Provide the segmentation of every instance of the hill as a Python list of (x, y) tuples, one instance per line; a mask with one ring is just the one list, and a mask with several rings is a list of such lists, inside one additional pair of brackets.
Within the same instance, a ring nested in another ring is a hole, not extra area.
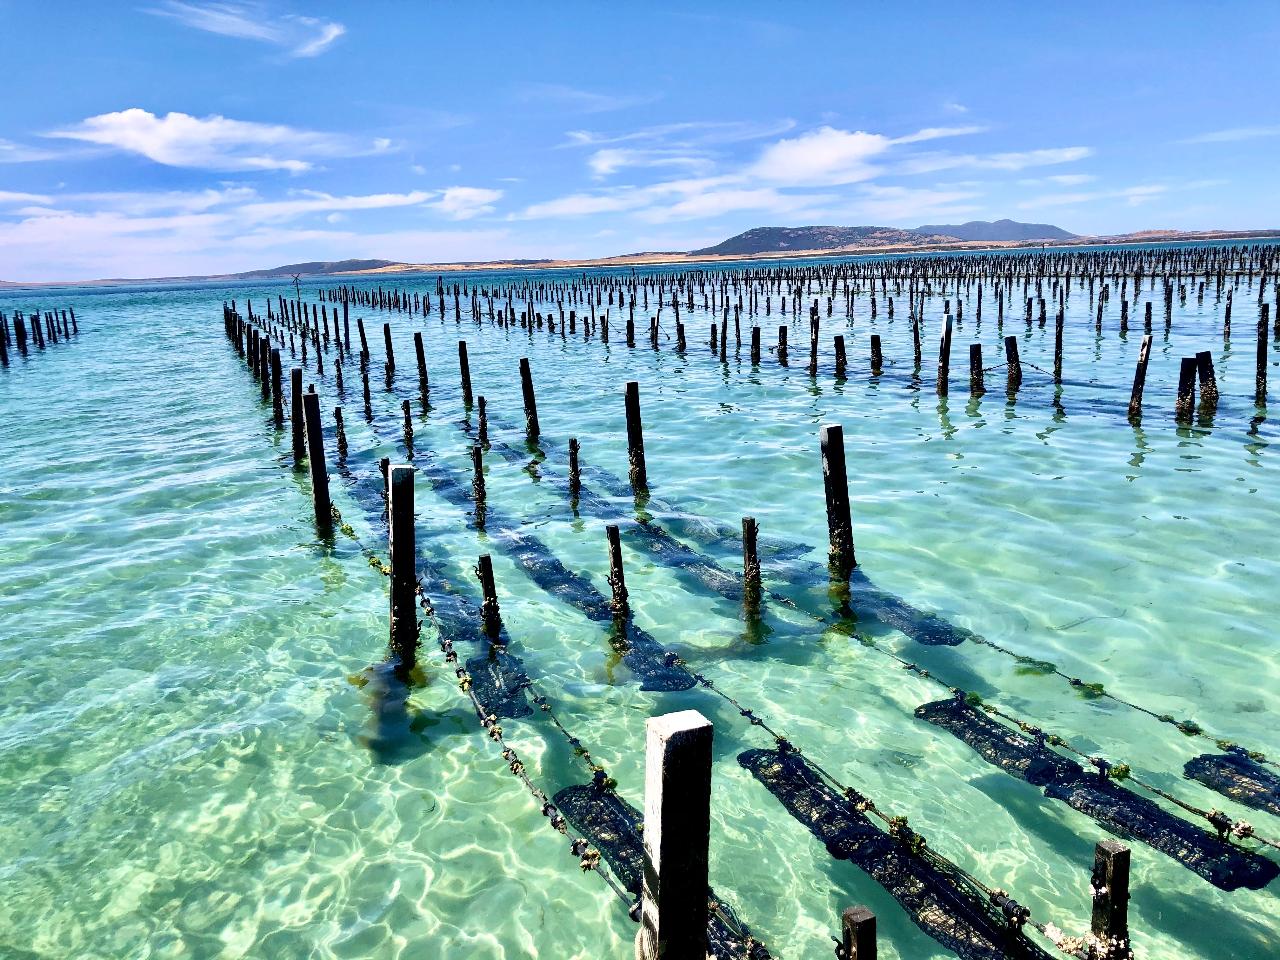
[(258, 279), (284, 277), (290, 277), (296, 274), (305, 276), (328, 275), (355, 271), (372, 270), (397, 265), (395, 261), (372, 259), (348, 259), (339, 261), (326, 262), (316, 261), (285, 265), (274, 268), (244, 272), (232, 275), (237, 279)]
[(713, 246), (689, 252), (694, 256), (718, 255), (737, 256), (801, 250), (831, 250), (867, 247), (912, 246), (960, 241), (990, 241), (1063, 240), (1072, 239), (1075, 235), (1053, 225), (1020, 223), (1006, 219), (994, 222), (975, 221), (959, 225), (928, 225), (913, 229), (878, 226), (852, 226), (759, 227), (744, 232)]
[(1006, 219), (992, 222), (972, 221), (957, 225), (926, 225), (916, 228), (917, 232), (932, 235), (947, 235), (966, 241), (1015, 241), (1038, 240), (1065, 240), (1074, 239), (1076, 235), (1050, 224), (1022, 223)]

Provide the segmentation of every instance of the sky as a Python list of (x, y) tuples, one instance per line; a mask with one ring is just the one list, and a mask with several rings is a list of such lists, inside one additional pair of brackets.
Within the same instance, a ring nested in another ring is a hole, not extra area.
[(751, 227), (820, 224), (906, 226), (1009, 217), (1096, 236), (1148, 229), (1259, 229), (1280, 227), (1279, 3), (763, 3), (511, 3), (379, 2), (307, 4), (277, 0), (0, 1), (0, 37), (8, 53), (0, 80), (0, 281), (31, 281), (219, 274), (310, 260), (374, 258), (413, 262), (586, 257), (708, 246)]

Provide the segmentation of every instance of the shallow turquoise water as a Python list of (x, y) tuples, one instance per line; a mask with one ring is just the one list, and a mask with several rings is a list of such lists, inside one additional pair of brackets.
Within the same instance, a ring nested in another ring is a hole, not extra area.
[[(599, 879), (583, 873), (480, 731), (432, 645), (423, 647), (427, 683), (413, 693), (406, 727), (380, 730), (357, 677), (385, 651), (385, 584), (348, 540), (317, 541), (305, 478), (290, 471), (287, 434), (276, 436), (254, 384), (221, 333), (221, 301), (289, 292), (268, 284), (7, 294), (1, 309), (74, 304), (82, 334), (0, 374), (0, 625), (0, 957), (626, 957), (635, 927)], [(391, 393), (373, 376), (376, 436), (362, 419), (354, 364), (342, 398), (311, 370), (327, 407), (343, 402), (351, 449), (398, 458), (399, 398), (415, 396), (411, 331), (423, 330), (432, 377), (431, 417), (415, 421), (415, 445), (468, 478), (455, 342), (468, 339), (474, 388), (489, 400), (492, 439), (522, 445), (518, 357), (531, 358), (547, 441), (581, 438), (584, 463), (626, 475), (622, 382), (641, 381), (650, 482), (656, 498), (729, 525), (754, 514), (763, 533), (822, 547), (826, 534), (816, 432), (825, 421), (844, 424), (859, 562), (875, 584), (1000, 644), (1246, 745), (1275, 753), (1280, 672), (1269, 627), (1278, 613), (1270, 420), (1251, 426), (1255, 288), (1236, 291), (1235, 342), (1222, 343), (1220, 303), (1190, 296), (1164, 339), (1159, 305), (1143, 427), (1123, 418), (1142, 322), (1120, 339), (1115, 292), (1099, 339), (1086, 291), (1072, 289), (1062, 395), (1030, 368), (1016, 404), (1008, 404), (995, 371), (981, 401), (968, 398), (965, 345), (979, 339), (993, 365), (1001, 337), (988, 301), (980, 330), (969, 301), (954, 341), (950, 399), (931, 389), (940, 302), (929, 309), (923, 383), (912, 383), (906, 312), (824, 317), (824, 367), (815, 381), (804, 370), (808, 340), (793, 326), (790, 368), (709, 353), (703, 311), (687, 316), (689, 352), (627, 348), (615, 313), (612, 345), (463, 323), (362, 311), (377, 360), (382, 321), (391, 319), (401, 367)], [(636, 622), (729, 692), (777, 723), (806, 753), (926, 834), (932, 846), (1072, 933), (1088, 925), (1088, 867), (1098, 825), (1005, 775), (910, 712), (942, 690), (805, 616), (770, 608), (764, 637), (747, 631), (734, 606), (646, 557), (623, 538)], [(469, 581), (477, 554), (492, 551), (505, 623), (530, 673), (634, 804), (640, 805), (645, 717), (695, 707), (717, 724), (711, 884), (780, 956), (827, 957), (840, 908), (861, 901), (878, 912), (884, 956), (945, 956), (864, 873), (829, 856), (735, 761), (742, 748), (768, 744), (708, 693), (644, 694), (616, 662), (600, 627), (535, 587), (490, 539), (419, 481), (418, 542), (457, 581)], [(1025, 676), (994, 650), (925, 648), (869, 620), (860, 630), (938, 674), (980, 684), (1000, 702), (1203, 807), (1218, 806), (1276, 836), (1280, 824), (1179, 777), (1183, 762), (1213, 746), (1105, 700), (1078, 698), (1057, 677)], [(1280, 936), (1275, 890), (1220, 892), (1162, 855), (1135, 843), (1131, 925), (1140, 957), (1266, 957)], [(518, 520), (607, 595), (604, 520), (573, 516), (555, 488), (491, 453), (487, 479), (490, 507)], [(1181, 428), (1171, 416), (1178, 357), (1211, 348), (1224, 394), (1216, 419)], [(535, 780), (549, 792), (584, 778), (553, 729), (537, 718), (503, 724)], [(1053, 325), (1028, 331), (1014, 308), (1002, 332), (1019, 334), (1024, 362), (1050, 366)], [(333, 498), (366, 539), (377, 534), (337, 475)], [(846, 336), (851, 368), (843, 384), (831, 377), (828, 333)], [(885, 337), (886, 375), (867, 377), (869, 333)], [(779, 320), (776, 298), (763, 340), (772, 345)], [(815, 610), (827, 601), (820, 586), (802, 599)], [(435, 277), (394, 283), (433, 292)], [(766, 582), (780, 586), (788, 571), (766, 566)], [(710, 551), (736, 570), (732, 546)], [(564, 475), (558, 446), (545, 469)]]

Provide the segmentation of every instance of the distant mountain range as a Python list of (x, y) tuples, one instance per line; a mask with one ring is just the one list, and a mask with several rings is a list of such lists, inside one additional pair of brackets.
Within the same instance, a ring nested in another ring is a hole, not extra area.
[(837, 226), (771, 227), (753, 228), (713, 246), (692, 251), (692, 255), (719, 255), (736, 256), (802, 250), (829, 250), (897, 245), (910, 246), (965, 241), (993, 242), (1006, 241), (1051, 240), (1057, 241), (1073, 239), (1077, 236), (1054, 225), (1021, 223), (1005, 219), (994, 222), (974, 221), (957, 225), (927, 225), (912, 229), (872, 226), (841, 227)]

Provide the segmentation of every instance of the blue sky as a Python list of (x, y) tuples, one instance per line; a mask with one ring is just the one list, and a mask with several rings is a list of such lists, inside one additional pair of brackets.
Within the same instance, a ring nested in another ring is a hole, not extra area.
[(1010, 217), (1097, 235), (1153, 228), (1280, 228), (1279, 3), (1038, 4), (870, 3), (539, 4), (211, 2), (164, 0), (113, 3), (0, 0), (0, 34), (7, 52), (0, 112), (0, 280), (36, 280), (219, 273), (303, 260), (372, 257), (411, 261), (584, 256), (695, 248), (757, 225), (870, 224), (901, 226)]

